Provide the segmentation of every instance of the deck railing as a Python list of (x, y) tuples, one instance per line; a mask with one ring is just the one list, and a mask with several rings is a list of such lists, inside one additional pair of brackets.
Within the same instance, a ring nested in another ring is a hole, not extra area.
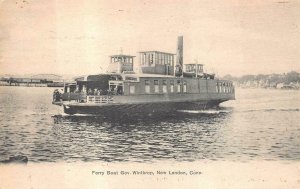
[(94, 103), (98, 104), (105, 103), (112, 103), (113, 101), (113, 96), (103, 95), (104, 96), (100, 95), (102, 96), (96, 95), (88, 95), (87, 98), (87, 103)]

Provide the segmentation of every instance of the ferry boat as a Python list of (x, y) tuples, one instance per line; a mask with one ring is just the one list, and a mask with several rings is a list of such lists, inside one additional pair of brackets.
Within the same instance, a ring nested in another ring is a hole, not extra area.
[(167, 112), (179, 110), (201, 110), (217, 106), (222, 102), (235, 99), (235, 90), (232, 81), (216, 79), (214, 74), (208, 74), (203, 72), (203, 64), (193, 63), (183, 64), (183, 36), (178, 36), (177, 50), (176, 54), (158, 51), (147, 51), (139, 52), (139, 64), (135, 65), (139, 69), (134, 69), (134, 62), (135, 56), (119, 54), (110, 56), (110, 62), (106, 73), (102, 74), (85, 76), (76, 78), (74, 83), (65, 84), (63, 92), (56, 90), (53, 95), (53, 104), (63, 106), (65, 114), (106, 114), (138, 112), (146, 112), (150, 113)]

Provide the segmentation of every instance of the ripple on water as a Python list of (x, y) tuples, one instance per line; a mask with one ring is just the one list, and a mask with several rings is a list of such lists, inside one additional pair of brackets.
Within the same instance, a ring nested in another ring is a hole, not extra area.
[[(237, 161), (246, 161), (256, 159), (262, 159), (271, 161), (278, 160), (300, 160), (300, 155), (299, 145), (300, 141), (300, 128), (297, 120), (300, 116), (300, 97), (299, 92), (288, 92), (288, 96), (285, 91), (269, 91), (268, 96), (264, 93), (260, 94), (254, 90), (237, 92), (237, 100), (226, 103), (217, 109), (205, 110), (183, 110), (165, 115), (136, 115), (114, 120), (108, 117), (88, 115), (77, 115), (69, 116), (61, 113), (60, 107), (51, 104), (52, 94), (52, 89), (44, 88), (33, 88), (12, 87), (6, 88), (5, 93), (0, 93), (0, 114), (4, 119), (0, 124), (0, 161), (4, 158), (17, 155), (26, 155), (30, 161), (39, 162), (47, 162), (64, 161), (68, 162), (87, 161), (119, 162), (123, 161), (138, 162), (153, 162), (162, 160), (179, 161), (193, 161), (201, 159), (220, 160), (227, 159)], [(293, 99), (293, 103), (289, 103), (289, 99)]]

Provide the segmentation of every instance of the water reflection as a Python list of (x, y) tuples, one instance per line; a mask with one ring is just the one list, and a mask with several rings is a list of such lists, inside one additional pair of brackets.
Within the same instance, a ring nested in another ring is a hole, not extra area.
[(69, 161), (73, 158), (79, 158), (84, 161), (100, 160), (109, 161), (155, 161), (161, 159), (172, 159), (182, 161), (193, 161), (198, 159), (207, 158), (213, 159), (221, 153), (215, 146), (220, 130), (225, 121), (229, 119), (231, 110), (226, 110), (213, 110), (194, 112), (173, 112), (166, 115), (159, 114), (153, 115), (139, 113), (139, 115), (114, 117), (92, 116), (65, 116), (59, 115), (53, 116), (54, 123), (53, 132), (57, 140), (65, 145), (67, 144), (68, 150), (65, 155)]

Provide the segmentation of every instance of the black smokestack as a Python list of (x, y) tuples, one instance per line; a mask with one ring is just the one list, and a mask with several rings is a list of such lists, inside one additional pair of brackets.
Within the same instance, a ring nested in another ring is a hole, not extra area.
[(177, 47), (177, 56), (176, 65), (175, 72), (175, 76), (182, 76), (183, 72), (182, 70), (183, 66), (183, 36), (179, 36), (178, 38)]

